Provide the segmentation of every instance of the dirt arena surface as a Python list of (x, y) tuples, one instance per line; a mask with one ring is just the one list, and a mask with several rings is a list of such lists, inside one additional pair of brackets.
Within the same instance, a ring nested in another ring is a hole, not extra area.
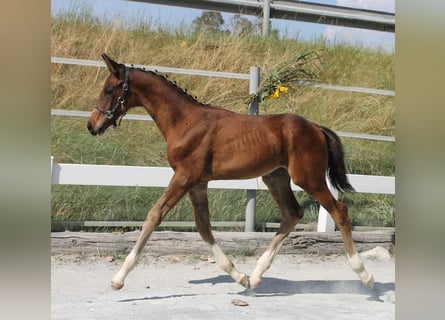
[[(109, 257), (99, 257), (92, 255), (53, 255), (51, 274), (51, 319), (191, 319), (195, 320), (204, 319), (318, 319), (322, 320), (347, 319), (360, 319), (389, 320), (395, 318), (395, 259), (364, 258), (365, 267), (374, 274), (375, 284), (373, 289), (365, 288), (349, 266), (344, 255), (278, 254), (271, 268), (265, 273), (262, 285), (253, 292), (248, 292), (224, 273), (207, 253), (182, 255), (144, 255), (138, 265), (127, 277), (125, 287), (119, 291), (115, 291), (110, 288), (110, 281), (115, 272), (119, 271), (122, 261), (113, 260)], [(250, 274), (259, 257), (231, 256), (239, 271)]]

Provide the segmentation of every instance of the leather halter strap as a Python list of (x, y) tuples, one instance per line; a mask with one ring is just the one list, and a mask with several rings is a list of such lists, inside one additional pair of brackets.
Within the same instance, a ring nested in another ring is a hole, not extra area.
[[(95, 107), (98, 111), (105, 115), (109, 120), (112, 120), (112, 124), (115, 128), (116, 127), (120, 124), (122, 119), (125, 115), (126, 113), (126, 109), (124, 105), (125, 100), (125, 96), (129, 88), (129, 73), (130, 67), (126, 66), (125, 73), (124, 84), (123, 82), (122, 92), (117, 101), (113, 109), (111, 110), (106, 110), (96, 104)], [(118, 124), (116, 124), (116, 120), (113, 120), (114, 116), (114, 114), (119, 107), (120, 106), (122, 112)]]

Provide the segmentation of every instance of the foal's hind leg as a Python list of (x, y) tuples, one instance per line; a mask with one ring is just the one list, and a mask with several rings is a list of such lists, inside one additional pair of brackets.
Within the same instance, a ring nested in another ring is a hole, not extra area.
[(319, 203), (329, 212), (341, 232), (344, 243), (349, 264), (354, 272), (356, 272), (363, 284), (370, 288), (373, 288), (374, 280), (372, 274), (368, 274), (361, 259), (356, 251), (352, 238), (351, 225), (346, 205), (340, 201), (336, 200), (331, 193), (326, 184), (323, 178), (323, 185), (317, 191), (305, 190), (316, 198)]
[(252, 288), (256, 288), (261, 282), (261, 278), (264, 272), (270, 267), (275, 256), (281, 247), (285, 239), (302, 217), (304, 212), (297, 202), (290, 186), (290, 178), (287, 170), (281, 168), (267, 175), (263, 176), (263, 180), (268, 187), (273, 197), (279, 206), (282, 217), (279, 229), (264, 253), (263, 254), (258, 261), (257, 264), (250, 277), (250, 284)]
[(247, 287), (248, 282), (245, 274), (239, 272), (235, 267), (232, 261), (227, 257), (216, 243), (211, 230), (209, 214), (207, 191), (207, 185), (205, 182), (194, 187), (189, 193), (190, 198), (192, 203), (194, 216), (197, 228), (203, 240), (209, 244), (219, 266), (230, 275), (238, 283), (245, 287)]

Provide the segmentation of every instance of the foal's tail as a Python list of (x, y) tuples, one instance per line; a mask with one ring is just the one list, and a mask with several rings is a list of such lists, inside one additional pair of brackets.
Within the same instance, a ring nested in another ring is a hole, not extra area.
[(351, 184), (350, 184), (346, 175), (346, 169), (344, 159), (344, 153), (342, 144), (337, 134), (331, 130), (325, 127), (320, 126), (321, 131), (322, 131), (326, 138), (328, 150), (328, 172), (329, 178), (332, 184), (337, 190), (345, 192), (347, 191), (351, 192), (355, 191)]

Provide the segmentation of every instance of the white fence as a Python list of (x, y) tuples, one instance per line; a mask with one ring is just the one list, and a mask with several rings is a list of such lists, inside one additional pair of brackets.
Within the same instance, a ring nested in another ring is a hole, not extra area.
[[(167, 187), (170, 180), (173, 176), (173, 170), (169, 167), (122, 166), (114, 165), (70, 164), (58, 163), (51, 156), (51, 183), (65, 185), (91, 185), (114, 186), (162, 187)], [(348, 177), (353, 187), (360, 193), (389, 194), (395, 194), (395, 177), (348, 174)], [(229, 180), (217, 180), (209, 182), (209, 188), (214, 189), (237, 189), (268, 190), (261, 178), (253, 178), (251, 179)], [(292, 183), (291, 186), (294, 191), (302, 191), (302, 189)]]
[[(73, 164), (69, 164), (57, 163), (51, 156), (51, 183), (55, 185), (88, 185), (121, 186), (156, 187), (166, 187), (173, 175), (173, 169), (166, 167), (121, 166), (105, 165)], [(348, 176), (353, 187), (359, 192), (364, 193), (387, 194), (395, 194), (395, 177), (360, 175), (352, 174)], [(254, 179), (234, 180), (218, 180), (209, 182), (209, 188), (214, 189), (267, 190), (267, 186), (263, 182), (261, 178)], [(333, 231), (335, 226), (332, 220), (324, 209), (320, 206), (320, 210), (317, 230), (320, 232), (325, 231)], [(293, 191), (302, 191), (298, 186), (291, 184)]]

